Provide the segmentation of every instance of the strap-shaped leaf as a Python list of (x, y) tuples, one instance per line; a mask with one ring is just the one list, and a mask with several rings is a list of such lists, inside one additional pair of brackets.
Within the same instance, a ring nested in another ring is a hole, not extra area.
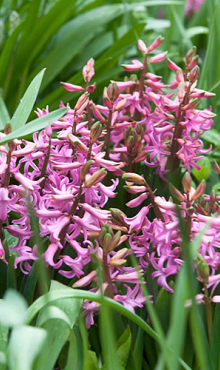
[(48, 114), (34, 120), (30, 122), (26, 125), (24, 127), (20, 128), (17, 129), (0, 140), (0, 145), (7, 143), (15, 139), (23, 138), (28, 135), (40, 130), (41, 130), (50, 125), (54, 122), (60, 118), (66, 113), (68, 109), (64, 108), (62, 108), (54, 111)]
[(29, 116), (32, 110), (37, 97), (42, 80), (45, 70), (44, 68), (42, 71), (38, 73), (29, 86), (19, 104), (12, 118), (11, 123), (12, 129), (13, 131), (21, 127), (26, 123)]

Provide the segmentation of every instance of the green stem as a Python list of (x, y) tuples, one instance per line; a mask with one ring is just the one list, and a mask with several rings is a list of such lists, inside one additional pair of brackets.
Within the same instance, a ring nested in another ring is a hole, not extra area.
[(205, 301), (205, 306), (206, 316), (207, 324), (208, 336), (210, 348), (211, 348), (212, 338), (212, 313), (211, 306), (208, 293), (207, 285), (208, 284), (204, 283), (204, 287), (205, 295), (204, 293)]
[(40, 186), (41, 190), (40, 188), (40, 194), (43, 195), (43, 193), (42, 192), (45, 185), (46, 178), (45, 178), (47, 167), (49, 161), (51, 145), (51, 136), (49, 139), (49, 143), (47, 152), (43, 165), (41, 172), (41, 173), (40, 177), (45, 179), (41, 182)]
[(107, 132), (105, 136), (105, 159), (109, 160), (109, 150), (110, 152), (109, 148), (110, 140), (111, 124), (113, 112), (112, 109), (109, 109), (109, 115), (107, 125)]
[[(73, 203), (69, 214), (70, 218), (74, 215), (80, 199), (82, 192), (83, 188), (81, 182), (80, 187), (78, 194)], [(71, 221), (61, 230), (61, 231), (59, 235), (60, 240), (61, 244), (63, 244), (65, 239), (65, 236), (66, 234)]]
[(103, 267), (104, 271), (105, 279), (106, 280), (108, 285), (106, 291), (108, 297), (113, 299), (114, 296), (112, 282), (109, 270), (109, 266), (107, 260), (107, 254), (103, 252)]

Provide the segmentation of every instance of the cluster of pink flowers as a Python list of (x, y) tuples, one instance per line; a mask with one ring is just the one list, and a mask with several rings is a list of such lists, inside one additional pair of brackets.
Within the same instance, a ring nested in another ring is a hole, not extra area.
[[(172, 201), (156, 195), (143, 177), (135, 173), (135, 167), (140, 161), (148, 168), (153, 168), (163, 185), (167, 183), (168, 175), (179, 167), (187, 174), (183, 183), (183, 195), (172, 186), (172, 192), (180, 202), (179, 206), (188, 229), (189, 239), (193, 239), (210, 219), (211, 225), (203, 238), (199, 253), (210, 269), (209, 285), (215, 287), (220, 278), (215, 274), (220, 264), (219, 244), (220, 240), (220, 219), (212, 215), (218, 211), (217, 198), (207, 197), (198, 202), (205, 189), (203, 182), (196, 190), (192, 188), (189, 173), (192, 167), (199, 169), (198, 160), (209, 150), (204, 149), (200, 136), (212, 126), (214, 115), (210, 109), (199, 110), (199, 99), (213, 95), (196, 87), (199, 71), (195, 47), (186, 54), (184, 71), (168, 58), (168, 66), (176, 77), (168, 86), (163, 83), (161, 77), (147, 71), (147, 66), (164, 60), (167, 53), (161, 52), (149, 57), (149, 53), (160, 47), (164, 38), (158, 37), (148, 48), (142, 40), (137, 43), (144, 56), (143, 62), (134, 59), (131, 64), (123, 65), (126, 71), (139, 71), (139, 80), (133, 77), (125, 81), (113, 82), (104, 90), (103, 105), (95, 104), (90, 97), (97, 85), (89, 83), (94, 75), (94, 60), (90, 59), (83, 69), (85, 87), (62, 82), (63, 87), (70, 92), (82, 92), (73, 109), (67, 104), (68, 112), (64, 117), (42, 131), (33, 135), (33, 141), (15, 140), (7, 146), (0, 146), (0, 230), (5, 230), (17, 239), (17, 243), (12, 249), (17, 253), (15, 268), (19, 266), (24, 274), (28, 274), (39, 255), (38, 246), (33, 244), (29, 205), (30, 201), (39, 220), (40, 234), (43, 239), (45, 265), (57, 270), (62, 275), (72, 280), (73, 287), (86, 287), (92, 291), (99, 292), (97, 265), (101, 264), (104, 274), (103, 289), (107, 295), (132, 310), (137, 306), (142, 307), (145, 301), (140, 286), (139, 277), (145, 273), (150, 263), (154, 269), (152, 277), (157, 279), (159, 285), (171, 292), (168, 279), (175, 276), (183, 263), (176, 205)], [(116, 208), (106, 209), (108, 199), (116, 196), (115, 192), (121, 176), (129, 195), (129, 201), (123, 211)], [(88, 328), (93, 322), (93, 316), (98, 310), (98, 304), (86, 300), (83, 304)], [(138, 271), (128, 263), (128, 257), (133, 250), (139, 262)], [(125, 212), (130, 208), (138, 208), (135, 217), (128, 217)], [(36, 111), (38, 116), (48, 114), (48, 108)], [(1, 243), (0, 248), (1, 257), (6, 262), (4, 249)], [(202, 281), (203, 275), (199, 268), (198, 273)], [(153, 210), (155, 217), (148, 217)]]

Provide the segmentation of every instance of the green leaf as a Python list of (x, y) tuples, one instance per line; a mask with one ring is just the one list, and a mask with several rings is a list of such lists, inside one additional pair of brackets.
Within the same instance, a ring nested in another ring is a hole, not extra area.
[(128, 326), (125, 331), (121, 336), (116, 344), (117, 350), (118, 351), (116, 351), (119, 362), (123, 367), (125, 367), (128, 359), (131, 346), (131, 332), (129, 326)]
[(96, 25), (100, 26), (104, 25), (122, 14), (124, 7), (122, 4), (113, 4), (100, 7), (97, 9), (93, 9), (74, 18), (62, 27), (58, 34), (56, 39), (57, 41), (49, 55), (44, 59), (42, 63), (38, 68), (42, 68), (44, 65), (47, 69), (47, 73), (42, 84), (42, 88), (43, 90), (73, 58), (75, 56), (84, 48), (95, 35), (97, 31)]
[(71, 323), (68, 317), (63, 310), (62, 310), (55, 306), (49, 306), (45, 308), (41, 314), (38, 319), (38, 326), (41, 327), (47, 321), (53, 319), (58, 319), (62, 320), (67, 323), (68, 326), (71, 327)]
[[(6, 370), (6, 368), (3, 364), (7, 361), (6, 360), (5, 356), (7, 348), (9, 333), (9, 329), (7, 327), (0, 325), (0, 352), (2, 355), (0, 356), (0, 370)], [(2, 363), (3, 363), (2, 366), (1, 363)]]
[(210, 130), (205, 132), (201, 137), (203, 139), (204, 139), (210, 143), (216, 145), (216, 146), (220, 146), (220, 134), (216, 129), (212, 129)]
[(155, 303), (155, 308), (158, 315), (159, 318), (160, 316), (160, 321), (165, 333), (166, 333), (169, 326), (169, 318), (170, 312), (169, 314), (170, 307), (169, 296), (167, 296), (171, 293), (168, 293), (165, 289), (165, 288), (160, 289), (160, 290)]
[[(41, 311), (38, 317), (37, 322), (37, 326), (42, 325), (46, 329), (48, 334), (45, 345), (37, 361), (36, 366), (36, 370), (52, 370), (57, 360), (61, 350), (69, 337), (70, 331), (73, 327), (78, 317), (81, 308), (82, 300), (74, 299), (75, 298), (70, 298), (66, 300), (58, 300), (54, 302), (52, 306), (48, 303), (47, 305), (47, 299), (45, 299), (45, 307)], [(50, 292), (55, 292), (63, 289), (63, 285), (55, 281), (54, 280), (51, 284)], [(66, 288), (71, 291), (71, 288)]]
[(6, 294), (4, 295), (4, 299), (0, 300), (0, 324), (7, 327), (12, 327), (14, 326), (23, 324), (25, 321), (27, 316), (26, 313), (27, 307), (27, 303), (23, 297), (22, 298), (21, 294), (14, 290), (9, 289), (11, 290), (7, 290)]
[(186, 30), (186, 34), (188, 38), (191, 38), (198, 35), (203, 34), (208, 34), (209, 30), (207, 27), (197, 26), (198, 27), (193, 27), (189, 28)]
[(211, 165), (210, 160), (206, 157), (203, 158), (198, 160), (198, 164), (201, 168), (200, 170), (194, 169), (192, 171), (193, 174), (199, 182), (200, 182), (207, 179), (211, 171)]
[(212, 188), (212, 192), (213, 190), (215, 194), (219, 195), (220, 183), (219, 181), (218, 183), (216, 183)]
[(23, 325), (18, 327), (14, 328), (11, 335), (9, 346), (8, 357), (8, 361), (10, 370), (28, 370), (33, 369), (33, 364), (36, 358), (40, 353), (43, 347), (47, 335), (46, 330), (38, 328)]
[(219, 369), (220, 365), (220, 345), (219, 336), (220, 318), (220, 305), (218, 304), (216, 304), (214, 313), (213, 324), (212, 338), (211, 353), (214, 366), (215, 369)]
[(17, 288), (16, 271), (14, 267), (15, 257), (16, 259), (16, 254), (12, 254), (10, 257), (8, 265), (7, 276), (7, 288), (10, 289), (15, 289)]
[(7, 143), (15, 139), (23, 138), (28, 135), (43, 129), (51, 124), (60, 118), (66, 113), (68, 109), (64, 108), (62, 108), (54, 111), (48, 114), (38, 118), (30, 122), (23, 127), (22, 130), (20, 128), (7, 135), (3, 138), (0, 141), (0, 145)]
[(10, 117), (6, 106), (1, 94), (0, 95), (0, 130), (3, 130), (5, 126), (5, 124), (10, 122)]
[(11, 120), (11, 124), (13, 132), (14, 131), (21, 127), (26, 123), (29, 116), (32, 110), (38, 94), (45, 70), (44, 68), (33, 80), (26, 91), (17, 108)]

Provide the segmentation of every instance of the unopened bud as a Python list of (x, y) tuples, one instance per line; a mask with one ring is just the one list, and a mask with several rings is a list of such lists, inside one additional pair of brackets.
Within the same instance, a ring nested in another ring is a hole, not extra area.
[(89, 179), (85, 180), (85, 184), (84, 182), (86, 188), (90, 188), (91, 186), (95, 185), (104, 179), (107, 174), (107, 171), (103, 168), (100, 169), (93, 173)]
[(169, 69), (170, 69), (176, 72), (181, 69), (179, 68), (181, 67), (179, 67), (172, 61), (168, 58), (167, 57), (167, 61)]
[(111, 219), (112, 223), (113, 223), (119, 226), (127, 226), (126, 222), (124, 220), (126, 216), (122, 211), (116, 208), (111, 208), (109, 209), (110, 211), (112, 216)]
[(94, 143), (98, 140), (98, 139), (102, 131), (102, 126), (100, 122), (98, 121), (94, 123), (91, 128), (90, 134), (90, 138), (93, 144)]
[(70, 141), (76, 148), (78, 150), (81, 152), (86, 153), (88, 153), (89, 149), (88, 147), (83, 144), (79, 138), (72, 134), (68, 134), (68, 137)]
[(194, 45), (186, 54), (185, 58), (185, 62), (187, 66), (191, 63), (192, 59), (195, 57), (196, 53), (196, 48)]
[(216, 161), (214, 161), (213, 166), (214, 170), (219, 174), (220, 174), (220, 167)]
[(109, 99), (113, 102), (116, 101), (120, 94), (120, 90), (117, 84), (117, 83), (114, 82), (110, 84), (107, 89), (107, 95)]
[(93, 161), (91, 160), (90, 160), (85, 163), (83, 165), (81, 169), (80, 176), (80, 180), (84, 182), (85, 180), (86, 175), (90, 172), (89, 171), (91, 165)]
[(89, 94), (90, 93), (86, 92), (82, 95), (81, 95), (77, 102), (75, 106), (75, 110), (77, 111), (79, 110), (83, 110), (87, 105), (89, 101)]
[(195, 56), (192, 60), (188, 66), (188, 69), (195, 67), (198, 63), (199, 57), (197, 56)]
[(190, 104), (185, 105), (183, 108), (184, 112), (185, 111), (189, 110), (194, 109), (198, 106), (200, 102), (199, 99), (195, 98), (196, 99), (192, 99), (189, 103)]
[(113, 237), (110, 242), (109, 246), (108, 247), (108, 252), (109, 252), (113, 251), (115, 247), (116, 247), (120, 240), (121, 236), (121, 231), (119, 230)]
[(164, 39), (162, 36), (158, 36), (148, 48), (149, 53), (150, 52), (154, 50), (160, 46)]
[(148, 52), (148, 49), (146, 45), (143, 40), (138, 40), (138, 49), (144, 53), (145, 54), (149, 53)]
[(128, 153), (129, 153), (131, 152), (133, 147), (134, 147), (135, 141), (134, 137), (130, 135), (127, 140), (126, 143)]
[(216, 201), (216, 195), (214, 191), (212, 191), (210, 195), (210, 206), (213, 207)]
[(199, 67), (196, 65), (190, 72), (188, 76), (190, 82), (193, 83), (199, 78)]
[(137, 185), (145, 185), (145, 179), (141, 176), (137, 174), (133, 173), (124, 173), (122, 176), (122, 178), (126, 181), (134, 183)]
[(112, 240), (112, 235), (110, 233), (106, 233), (103, 239), (103, 243), (102, 244), (104, 253), (106, 253), (106, 254), (110, 252), (110, 244)]
[(183, 177), (182, 182), (185, 195), (186, 193), (187, 195), (190, 191), (192, 186), (192, 179), (189, 173), (187, 172), (186, 171)]
[(180, 82), (178, 86), (178, 97), (180, 102), (182, 102), (185, 95), (185, 86), (184, 82)]
[(206, 187), (206, 183), (204, 179), (198, 186), (195, 191), (191, 197), (191, 200), (195, 201), (196, 200), (203, 194), (204, 194), (205, 189)]
[(169, 189), (172, 196), (181, 202), (184, 202), (185, 200), (185, 198), (183, 194), (181, 194), (181, 192), (171, 184), (169, 184)]
[(209, 279), (209, 266), (206, 262), (204, 258), (199, 254), (197, 254), (196, 257), (196, 266), (199, 274), (203, 280), (203, 283), (206, 284), (208, 283)]

